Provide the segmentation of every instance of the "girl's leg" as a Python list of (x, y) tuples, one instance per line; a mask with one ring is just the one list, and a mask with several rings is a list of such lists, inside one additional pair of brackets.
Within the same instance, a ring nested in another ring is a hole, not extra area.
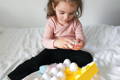
[(39, 66), (53, 63), (58, 63), (62, 62), (66, 59), (70, 59), (72, 62), (76, 62), (80, 68), (81, 67), (84, 66), (89, 63), (93, 60), (92, 55), (91, 57), (90, 53), (83, 51), (66, 50), (64, 50), (66, 49), (47, 49), (43, 50), (40, 54), (35, 57), (31, 58), (31, 59), (26, 61), (15, 69), (15, 70), (8, 75), (11, 80), (20, 80), (31, 73), (38, 70), (39, 68)]
[(80, 50), (78, 51), (73, 51), (73, 55), (71, 52), (70, 57), (71, 61), (76, 62), (80, 68), (81, 67), (82, 67), (93, 61), (93, 58), (91, 54), (85, 51)]
[(93, 61), (93, 58), (91, 54), (87, 52), (81, 50), (77, 51), (71, 50), (61, 49), (57, 49), (53, 51), (52, 50), (53, 54), (52, 60), (56, 62), (57, 63), (63, 62), (65, 59), (69, 59), (73, 62), (76, 62), (80, 68), (81, 67), (82, 67)]
[(48, 64), (52, 63), (51, 60), (51, 55), (50, 55), (48, 50), (46, 49), (44, 50), (35, 57), (31, 58), (31, 59), (26, 61), (15, 69), (15, 70), (8, 75), (8, 77), (12, 80), (23, 80), (21, 79), (33, 72), (37, 71), (39, 68), (39, 66)]

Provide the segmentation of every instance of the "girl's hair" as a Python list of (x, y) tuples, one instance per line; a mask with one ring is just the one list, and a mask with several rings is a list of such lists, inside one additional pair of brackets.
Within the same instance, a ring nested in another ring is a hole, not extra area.
[(83, 8), (82, 0), (49, 0), (48, 4), (47, 5), (47, 18), (52, 17), (50, 16), (55, 16), (56, 15), (54, 9), (53, 8), (53, 3), (55, 8), (60, 1), (72, 2), (76, 4), (77, 6), (76, 17), (79, 17), (77, 18), (81, 17)]

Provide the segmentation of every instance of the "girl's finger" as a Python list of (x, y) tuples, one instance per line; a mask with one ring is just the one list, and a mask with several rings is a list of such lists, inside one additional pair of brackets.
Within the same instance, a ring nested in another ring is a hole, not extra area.
[(64, 41), (63, 46), (63, 48), (66, 48), (67, 47)]
[(70, 44), (74, 44), (73, 40), (69, 39), (66, 39), (64, 40)]
[(66, 45), (70, 48), (73, 48), (73, 45), (71, 44)]

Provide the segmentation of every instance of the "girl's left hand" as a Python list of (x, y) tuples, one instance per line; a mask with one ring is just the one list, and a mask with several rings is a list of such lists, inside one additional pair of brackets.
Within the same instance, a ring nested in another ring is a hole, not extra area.
[(79, 50), (84, 47), (84, 41), (80, 40), (75, 40), (78, 42), (76, 43), (75, 43), (72, 49), (73, 50)]

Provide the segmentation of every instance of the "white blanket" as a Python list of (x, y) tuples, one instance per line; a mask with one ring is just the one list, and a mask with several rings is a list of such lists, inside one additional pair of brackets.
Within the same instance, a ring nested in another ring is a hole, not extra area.
[(36, 55), (37, 55), (38, 51), (42, 50), (43, 48), (41, 44), (41, 29), (37, 28), (28, 28), (30, 29), (26, 28), (22, 29), (21, 27), (21, 29), (19, 28), (20, 29), (15, 28), (9, 29), (9, 28), (7, 29), (3, 29), (5, 30), (1, 32), (3, 33), (0, 35), (0, 80), (1, 80), (16, 67), (23, 62), (28, 59)]
[(94, 58), (97, 63), (100, 70), (99, 75), (99, 79), (96, 80), (120, 80), (120, 74), (119, 76), (120, 70), (120, 51), (119, 53), (120, 49), (120, 26), (116, 26), (115, 28), (115, 26), (103, 25), (99, 25), (97, 26), (87, 26), (90, 28), (85, 28), (85, 30), (84, 30), (86, 34), (87, 39), (87, 43), (85, 49), (86, 50), (91, 52), (92, 53), (93, 53)]
[[(91, 52), (94, 57), (94, 59), (97, 63), (98, 66), (100, 70), (98, 75), (97, 80), (120, 80), (120, 75), (119, 77), (120, 69), (120, 64), (119, 66), (120, 61), (119, 57), (120, 57), (120, 37), (119, 39), (120, 33), (120, 26), (114, 27), (116, 26), (104, 25), (90, 25), (88, 26), (84, 26), (84, 30), (86, 38), (86, 43), (87, 41), (85, 48), (82, 50), (85, 50)], [(18, 28), (20, 29), (15, 28), (11, 29), (7, 28), (9, 29), (4, 29), (4, 30), (0, 36), (0, 80), (7, 80), (7, 74), (8, 74), (20, 64), (26, 60), (38, 54), (38, 52), (39, 52), (44, 49), (42, 45), (41, 44), (41, 36), (43, 32), (42, 31), (43, 28)]]

